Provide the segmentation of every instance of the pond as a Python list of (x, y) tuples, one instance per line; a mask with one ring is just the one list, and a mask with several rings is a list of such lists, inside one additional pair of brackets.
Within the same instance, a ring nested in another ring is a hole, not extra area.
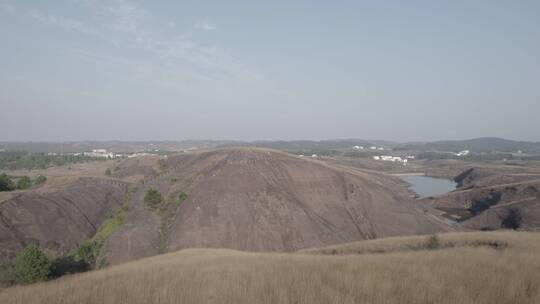
[(426, 176), (410, 175), (403, 175), (399, 177), (407, 182), (411, 185), (409, 188), (421, 197), (435, 196), (447, 193), (455, 189), (456, 188), (456, 184), (453, 180), (447, 179), (430, 177)]

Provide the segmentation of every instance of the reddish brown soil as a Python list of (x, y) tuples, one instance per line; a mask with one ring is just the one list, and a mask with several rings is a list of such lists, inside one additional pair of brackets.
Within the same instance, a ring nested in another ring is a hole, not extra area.
[[(344, 243), (352, 241), (399, 235), (423, 234), (453, 230), (450, 226), (423, 211), (413, 202), (399, 179), (384, 174), (370, 173), (332, 166), (316, 161), (292, 156), (281, 152), (255, 149), (228, 149), (207, 152), (183, 154), (171, 157), (161, 163), (159, 175), (147, 178), (136, 194), (126, 224), (111, 237), (104, 247), (103, 254), (110, 263), (117, 263), (163, 252), (193, 247), (230, 248), (251, 251), (293, 251), (304, 248)], [(144, 192), (151, 187), (159, 190), (164, 196), (173, 198), (181, 191), (188, 192), (188, 199), (182, 203), (177, 213), (173, 214), (169, 226), (163, 227), (163, 216), (148, 209), (143, 201)]]
[(0, 204), (0, 262), (5, 262), (11, 260), (21, 248), (30, 243), (38, 244), (41, 248), (47, 249), (61, 255), (69, 254), (79, 243), (93, 236), (99, 226), (110, 212), (121, 205), (127, 185), (121, 182), (94, 178), (82, 178), (66, 185), (60, 189), (43, 193), (39, 191), (28, 191), (16, 194)]
[[(461, 187), (450, 193), (435, 197), (423, 199), (421, 202), (443, 211), (447, 217), (460, 221), (457, 225), (465, 228), (479, 230), (492, 230), (504, 228), (509, 228), (505, 223), (512, 211), (520, 215), (519, 229), (534, 230), (540, 230), (540, 176), (534, 172), (517, 172), (508, 167), (496, 168), (477, 168), (473, 167), (458, 175), (457, 180), (461, 183)], [(476, 205), (488, 202), (484, 210), (475, 210)]]

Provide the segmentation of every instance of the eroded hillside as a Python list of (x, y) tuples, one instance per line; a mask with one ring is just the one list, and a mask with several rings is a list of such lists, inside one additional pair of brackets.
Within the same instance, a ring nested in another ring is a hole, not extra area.
[(83, 241), (93, 236), (100, 225), (111, 212), (120, 207), (127, 189), (127, 184), (119, 181), (91, 178), (81, 178), (50, 191), (26, 191), (22, 193), (15, 194), (9, 199), (0, 204), (0, 262), (6, 262), (13, 259), (20, 249), (29, 244), (35, 244), (57, 255), (67, 255)]
[(456, 177), (459, 187), (454, 191), (444, 195), (423, 199), (422, 202), (434, 207), (441, 211), (443, 215), (456, 221), (456, 226), (478, 230), (513, 229), (540, 230), (540, 175), (535, 172), (522, 172), (511, 167), (493, 168), (473, 168), (466, 170)]
[[(401, 186), (401, 182), (387, 175), (368, 173), (330, 166), (317, 161), (309, 160), (276, 151), (245, 148), (181, 154), (159, 161), (159, 174), (145, 178), (143, 184), (134, 196), (133, 207), (129, 212), (126, 224), (110, 237), (101, 252), (110, 263), (117, 263), (184, 248), (227, 248), (250, 251), (293, 251), (304, 248), (398, 235), (420, 234), (454, 230), (450, 226), (417, 208)], [(144, 193), (151, 188), (159, 190), (165, 197), (164, 207), (157, 210), (151, 208), (143, 201)], [(177, 196), (183, 192), (188, 194), (186, 201), (176, 202)], [(127, 177), (121, 169), (117, 175)]]

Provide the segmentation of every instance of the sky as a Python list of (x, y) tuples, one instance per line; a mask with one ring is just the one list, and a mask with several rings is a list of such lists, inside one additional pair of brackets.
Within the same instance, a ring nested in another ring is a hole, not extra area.
[(221, 139), (242, 140), (276, 140), (358, 138), (403, 141), (423, 141), (493, 136), (540, 142), (540, 1), (234, 1), (66, 0), (50, 1), (0, 0), (0, 141), (147, 140)]

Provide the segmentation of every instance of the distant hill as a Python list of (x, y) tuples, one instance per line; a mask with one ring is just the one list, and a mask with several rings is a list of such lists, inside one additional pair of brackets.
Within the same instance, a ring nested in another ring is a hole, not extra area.
[[(125, 224), (108, 239), (102, 252), (110, 265), (183, 248), (229, 248), (250, 251), (294, 251), (298, 249), (387, 236), (439, 232), (453, 230), (450, 226), (435, 220), (416, 209), (414, 205), (400, 189), (401, 181), (384, 175), (354, 172), (328, 166), (306, 158), (294, 157), (285, 153), (255, 148), (235, 148), (196, 153), (186, 153), (170, 156), (159, 163), (160, 175), (147, 178), (136, 193)], [(188, 198), (168, 214), (154, 212), (146, 207), (142, 197), (149, 188), (157, 189), (167, 198), (176, 198), (181, 191), (188, 193)], [(119, 169), (116, 174), (123, 175), (131, 166)]]
[(151, 151), (157, 150), (164, 151), (177, 151), (189, 149), (209, 149), (219, 147), (257, 147), (274, 149), (292, 152), (309, 152), (314, 151), (349, 150), (356, 146), (362, 146), (366, 148), (372, 146), (383, 147), (389, 149), (398, 145), (400, 143), (395, 142), (380, 140), (344, 139), (337, 139), (335, 140), (323, 140), (319, 141), (309, 140), (275, 141), (244, 141), (222, 140), (191, 140), (169, 141), (75, 141), (59, 143), (61, 142), (0, 142), (0, 150), (13, 151), (25, 151), (33, 153), (41, 153), (58, 152), (72, 153), (90, 151), (93, 149), (106, 149), (113, 152), (128, 152)]
[(401, 143), (383, 140), (343, 139), (322, 140), (260, 141), (208, 140), (153, 141), (75, 141), (62, 143), (58, 142), (0, 142), (0, 150), (13, 151), (27, 151), (33, 153), (64, 152), (69, 153), (90, 151), (94, 149), (105, 149), (114, 152), (167, 151), (178, 151), (192, 149), (205, 149), (235, 147), (256, 147), (273, 149), (296, 153), (321, 153), (331, 151), (349, 151), (355, 146), (363, 146), (367, 151), (370, 146), (382, 147), (386, 150), (390, 149), (399, 150), (459, 152), (465, 149), (475, 153), (490, 153), (495, 152), (514, 153), (521, 151), (526, 154), (540, 154), (540, 142), (517, 141), (491, 137), (484, 137), (466, 140), (456, 140), (425, 142), (415, 142)]
[(243, 146), (250, 147), (257, 147), (273, 149), (292, 152), (311, 152), (336, 150), (337, 151), (350, 150), (355, 146), (361, 146), (367, 149), (372, 146), (382, 147), (389, 149), (396, 147), (399, 143), (390, 141), (380, 140), (347, 139), (346, 139), (337, 139), (333, 140), (322, 140), (318, 141), (310, 140), (275, 141), (263, 141), (241, 142), (233, 142), (222, 145), (221, 147)]
[(113, 152), (128, 152), (153, 151), (157, 150), (164, 151), (177, 151), (189, 149), (214, 148), (219, 145), (223, 145), (232, 142), (230, 141), (206, 140), (161, 141), (118, 141), (85, 141), (55, 142), (0, 142), (0, 150), (13, 151), (25, 151), (33, 153), (58, 153), (62, 152), (69, 153), (85, 152), (94, 149), (106, 149)]
[(515, 153), (519, 151), (528, 154), (540, 154), (540, 143), (536, 142), (517, 141), (491, 137), (484, 137), (482, 138), (478, 138), (466, 140), (441, 141), (418, 143), (405, 143), (397, 146), (395, 149), (400, 150), (434, 151), (459, 152), (459, 151), (468, 150), (475, 153), (489, 153), (496, 152)]

